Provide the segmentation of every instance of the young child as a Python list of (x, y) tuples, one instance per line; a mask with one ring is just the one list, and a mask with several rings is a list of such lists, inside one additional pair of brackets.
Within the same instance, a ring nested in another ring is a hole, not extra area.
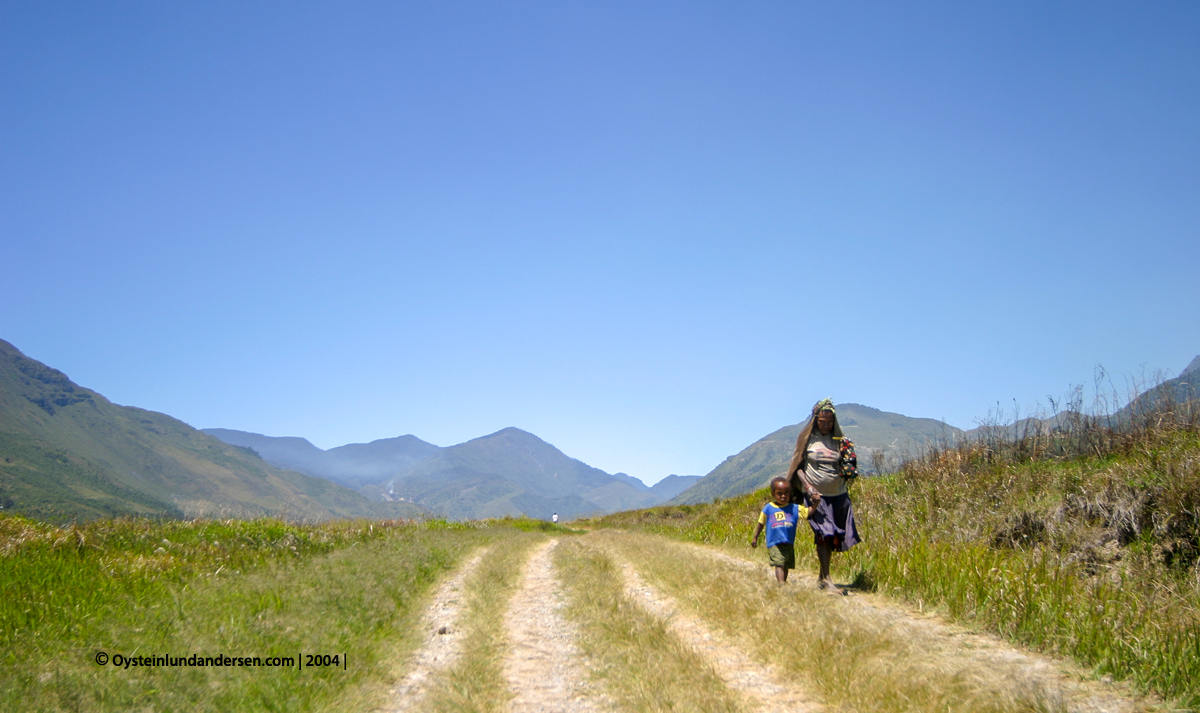
[(789, 570), (795, 568), (794, 544), (797, 526), (801, 518), (807, 518), (809, 510), (805, 505), (790, 503), (791, 495), (790, 483), (781, 475), (770, 482), (772, 501), (763, 506), (750, 546), (756, 549), (761, 534), (765, 527), (767, 531), (766, 544), (768, 548), (769, 562), (774, 567), (777, 579), (781, 584), (787, 581)]

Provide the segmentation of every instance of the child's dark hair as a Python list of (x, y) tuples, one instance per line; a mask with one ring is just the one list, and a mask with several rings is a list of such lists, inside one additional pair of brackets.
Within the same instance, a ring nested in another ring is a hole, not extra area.
[(785, 486), (790, 487), (790, 483), (788, 479), (783, 476), (775, 476), (769, 483), (769, 489), (773, 491), (777, 483), (781, 483)]

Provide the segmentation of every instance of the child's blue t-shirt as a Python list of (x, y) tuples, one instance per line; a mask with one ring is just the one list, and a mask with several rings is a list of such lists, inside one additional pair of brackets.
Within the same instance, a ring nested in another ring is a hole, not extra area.
[(780, 509), (772, 503), (766, 503), (759, 520), (765, 524), (766, 534), (766, 546), (769, 547), (781, 544), (793, 544), (795, 540), (797, 525), (799, 517), (799, 506), (795, 502)]

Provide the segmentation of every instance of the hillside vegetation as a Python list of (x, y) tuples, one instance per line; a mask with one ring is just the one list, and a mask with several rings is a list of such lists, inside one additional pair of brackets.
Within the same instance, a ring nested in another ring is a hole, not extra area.
[(311, 521), (340, 517), (413, 517), (422, 511), (408, 503), (373, 503), (356, 493), (327, 480), (272, 466), (252, 451), (221, 442), (168, 415), (112, 403), (102, 395), (72, 382), (64, 373), (28, 357), (6, 341), (0, 340), (0, 510), (58, 522), (124, 515), (167, 517), (260, 517), (266, 515)]
[[(1100, 427), (1095, 419), (1080, 419), (1074, 432), (1030, 432), (1014, 440), (970, 443), (956, 448), (934, 449), (884, 477), (860, 478), (851, 491), (865, 543), (835, 560), (835, 576), (858, 587), (877, 590), (1042, 651), (1073, 658), (1101, 675), (1111, 675), (1190, 707), (1200, 706), (1200, 457), (1200, 435), (1194, 410), (1168, 407), (1144, 413), (1120, 432)], [(766, 489), (709, 504), (672, 506), (616, 514), (589, 521), (590, 526), (636, 529), (704, 543), (744, 549), (766, 495)], [(810, 539), (799, 539), (800, 567), (816, 567)]]

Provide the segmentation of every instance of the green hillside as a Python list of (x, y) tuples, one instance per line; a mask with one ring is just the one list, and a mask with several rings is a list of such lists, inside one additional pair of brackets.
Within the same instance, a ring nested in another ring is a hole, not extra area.
[(363, 516), (413, 516), (420, 510), (408, 504), (377, 504), (331, 482), (274, 467), (249, 450), (228, 445), (167, 415), (111, 403), (101, 395), (74, 383), (63, 373), (27, 357), (9, 343), (0, 341), (0, 504), (6, 510), (55, 521), (122, 515), (251, 517), (269, 515), (308, 520)]
[[(915, 455), (936, 444), (952, 442), (961, 436), (961, 430), (934, 419), (914, 418), (857, 404), (837, 404), (838, 417), (846, 436), (855, 444), (861, 471), (871, 472), (875, 466), (877, 453), (882, 459), (881, 463), (896, 464), (907, 455)], [(795, 424), (775, 431), (728, 458), (707, 475), (670, 501), (675, 504), (699, 503), (738, 495), (764, 487), (770, 478), (783, 474), (789, 462), (802, 424)]]
[(791, 456), (801, 425), (797, 424), (782, 428), (760, 439), (737, 454), (728, 458), (700, 480), (671, 500), (671, 504), (683, 504), (707, 502), (738, 495), (764, 487), (771, 478), (784, 472)]

